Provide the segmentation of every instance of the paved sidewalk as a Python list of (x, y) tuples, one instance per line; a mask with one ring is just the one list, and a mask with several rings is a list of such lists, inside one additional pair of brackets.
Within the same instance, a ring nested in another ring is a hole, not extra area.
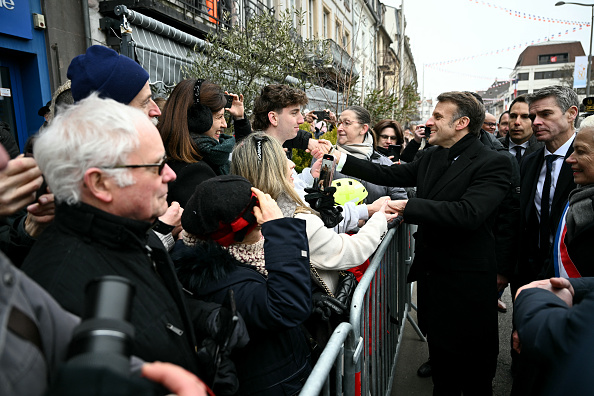
[[(428, 349), (426, 344), (420, 340), (411, 325), (407, 322), (403, 337), (393, 385), (391, 396), (426, 396), (432, 394), (432, 383), (431, 378), (421, 378), (416, 375), (417, 368), (428, 359)], [(510, 394), (512, 383), (512, 379), (510, 371), (511, 359), (509, 353), (509, 338), (511, 329), (512, 311), (511, 296), (508, 287), (502, 297), (508, 308), (507, 313), (499, 313), (499, 343), (500, 349), (496, 374), (493, 384), (493, 396), (506, 396)], [(413, 309), (410, 316), (416, 320), (416, 313)], [(416, 302), (416, 292), (412, 300)]]

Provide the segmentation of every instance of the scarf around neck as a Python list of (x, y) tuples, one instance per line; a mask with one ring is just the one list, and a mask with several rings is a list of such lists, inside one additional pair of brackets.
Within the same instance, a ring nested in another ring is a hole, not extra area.
[(569, 206), (566, 217), (567, 230), (566, 237), (567, 243), (571, 242), (572, 238), (580, 232), (582, 228), (594, 222), (594, 184), (581, 186), (572, 191), (569, 196)]
[(369, 130), (366, 134), (362, 143), (356, 143), (341, 145), (343, 144), (337, 144), (336, 148), (340, 151), (347, 154), (352, 155), (357, 158), (366, 160), (370, 160), (371, 157), (374, 151), (373, 143), (373, 139)]

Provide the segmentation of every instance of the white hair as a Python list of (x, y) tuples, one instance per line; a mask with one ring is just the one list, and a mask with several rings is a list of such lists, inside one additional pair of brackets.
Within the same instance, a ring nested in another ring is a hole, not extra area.
[(57, 202), (63, 202), (72, 205), (80, 201), (81, 189), (85, 172), (92, 167), (103, 168), (112, 177), (121, 188), (135, 183), (129, 169), (108, 169), (125, 163), (129, 155), (139, 147), (139, 136), (136, 125), (147, 117), (143, 112), (130, 106), (121, 104), (111, 99), (102, 99), (93, 94), (74, 105), (64, 108), (40, 134), (34, 145), (34, 156)]
[(583, 130), (587, 128), (594, 128), (594, 115), (590, 115), (582, 120), (579, 126), (578, 133)]

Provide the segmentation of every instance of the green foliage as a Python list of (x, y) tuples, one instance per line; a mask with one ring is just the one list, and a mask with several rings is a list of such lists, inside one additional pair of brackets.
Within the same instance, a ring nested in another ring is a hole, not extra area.
[[(293, 155), (292, 159), (296, 166), (296, 171), (301, 172), (305, 168), (310, 166), (312, 159), (312, 155), (304, 151), (298, 150), (293, 150)], [(337, 139), (337, 129), (335, 125), (331, 130), (327, 132), (319, 138), (329, 140), (334, 145), (336, 145)], [(310, 124), (306, 122), (300, 125), (300, 129), (307, 131), (310, 131)], [(312, 133), (312, 138), (316, 138), (313, 135)]]
[[(372, 90), (365, 98), (364, 106), (371, 114), (373, 124), (383, 119), (394, 119), (401, 123), (405, 123), (416, 117), (417, 109), (417, 103), (419, 97), (416, 91), (416, 86), (412, 85), (405, 85), (402, 90), (402, 94), (400, 98), (395, 94), (389, 94), (379, 89)], [(403, 106), (399, 107), (402, 100)]]
[[(245, 29), (235, 26), (229, 29), (223, 28), (218, 35), (208, 34), (207, 41), (211, 44), (202, 49), (201, 53), (197, 53), (196, 60), (186, 72), (187, 78), (203, 78), (208, 79), (220, 85), (229, 92), (244, 95), (244, 104), (247, 111), (253, 108), (253, 101), (259, 94), (263, 86), (270, 83), (282, 83), (293, 85), (286, 78), (290, 76), (301, 78), (303, 82), (308, 74), (312, 72), (313, 65), (310, 60), (314, 54), (324, 53), (324, 45), (321, 41), (305, 39), (298, 36), (297, 32), (303, 24), (303, 13), (299, 11), (292, 12), (288, 10), (277, 16), (267, 13), (252, 16), (247, 20)], [(297, 21), (297, 26), (294, 26), (293, 15)]]

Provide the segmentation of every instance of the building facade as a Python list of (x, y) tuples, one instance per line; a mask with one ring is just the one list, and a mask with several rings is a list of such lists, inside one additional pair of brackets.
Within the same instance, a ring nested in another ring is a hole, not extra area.
[[(326, 39), (332, 54), (326, 81), (314, 81), (312, 89), (305, 91), (318, 106), (323, 106), (324, 96), (341, 103), (346, 87), (353, 82), (362, 97), (372, 89), (379, 88), (391, 92), (400, 73), (406, 73), (405, 81), (416, 81), (416, 72), (408, 43), (404, 47), (406, 53), (399, 55), (398, 46), (403, 30), (397, 10), (386, 7), (378, 0), (102, 0), (0, 0), (0, 120), (8, 123), (22, 151), (27, 139), (36, 133), (45, 120), (36, 112), (51, 99), (51, 94), (67, 80), (66, 73), (70, 60), (95, 44), (105, 45), (134, 58), (149, 72), (151, 84), (171, 85), (179, 82), (181, 65), (191, 63), (186, 54), (196, 46), (205, 45), (204, 40), (209, 33), (217, 33), (223, 26), (242, 28), (250, 16), (265, 12), (277, 14), (287, 9), (297, 9), (303, 12), (304, 23), (299, 33), (302, 37)], [(123, 39), (129, 32), (134, 45), (126, 45)]]

